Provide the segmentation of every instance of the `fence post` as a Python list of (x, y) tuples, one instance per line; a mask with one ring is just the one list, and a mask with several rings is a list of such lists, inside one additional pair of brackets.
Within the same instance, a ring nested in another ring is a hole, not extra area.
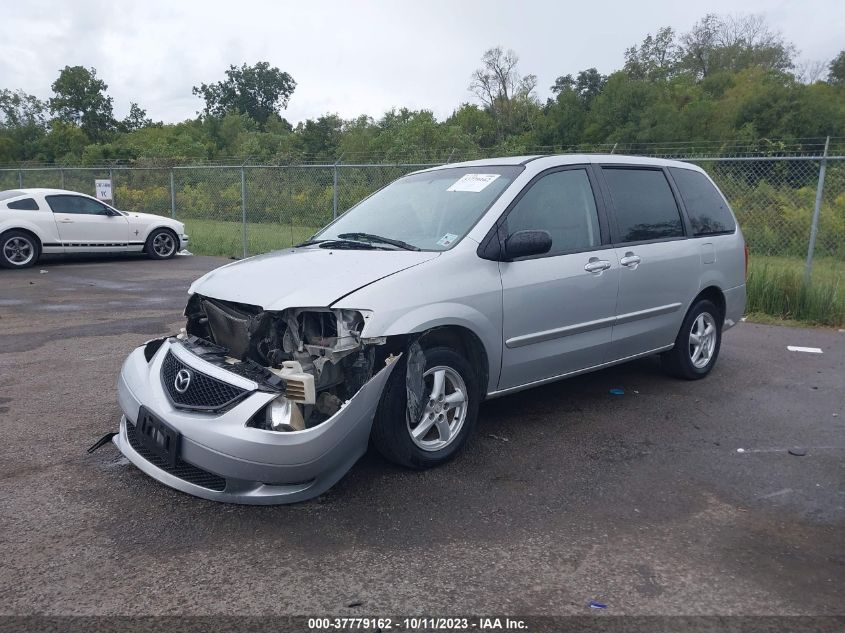
[(342, 158), (342, 154), (335, 162), (333, 166), (333, 220), (337, 218), (338, 202), (338, 164)]
[(246, 191), (245, 168), (242, 164), (241, 169), (241, 181), (242, 215), (242, 254), (243, 258), (247, 258), (247, 222), (246, 199)]
[(174, 171), (172, 167), (170, 170), (170, 183), (171, 205), (171, 216), (174, 220), (176, 217), (176, 201), (175, 182)]
[(19, 169), (19, 189), (22, 189), (23, 187), (23, 180), (22, 169)]
[(807, 257), (804, 278), (804, 284), (809, 285), (811, 281), (812, 268), (813, 262), (815, 244), (818, 230), (818, 225), (823, 194), (827, 158), (830, 136), (826, 138), (824, 150), (820, 166), (817, 189), (809, 239)]
[(113, 171), (110, 167), (108, 171), (109, 179), (111, 186), (112, 194), (112, 198), (110, 201), (111, 205), (116, 208), (116, 195), (115, 188), (116, 190), (115, 183), (113, 177)]
[(61, 189), (65, 189), (65, 182), (64, 171), (61, 167), (60, 170), (60, 187)]

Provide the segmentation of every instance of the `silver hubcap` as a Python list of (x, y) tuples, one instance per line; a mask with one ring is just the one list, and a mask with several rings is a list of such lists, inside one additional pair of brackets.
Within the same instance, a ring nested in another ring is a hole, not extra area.
[(423, 376), (428, 396), (420, 419), (414, 424), (407, 418), (407, 427), (413, 442), (422, 449), (428, 451), (437, 451), (449, 445), (459, 434), (467, 415), (467, 389), (461, 376), (452, 368), (445, 366), (437, 366), (426, 371)]
[(6, 259), (13, 264), (18, 265), (24, 265), (29, 263), (33, 258), (35, 254), (35, 247), (31, 241), (23, 237), (16, 236), (7, 240), (3, 246), (3, 253)]
[(163, 257), (168, 257), (175, 251), (175, 242), (173, 238), (169, 233), (164, 232), (156, 235), (153, 240), (153, 248), (157, 255)]
[(691, 328), (689, 338), (689, 351), (692, 364), (697, 368), (704, 368), (711, 360), (715, 350), (717, 333), (715, 320), (713, 316), (706, 312), (702, 312), (695, 320)]

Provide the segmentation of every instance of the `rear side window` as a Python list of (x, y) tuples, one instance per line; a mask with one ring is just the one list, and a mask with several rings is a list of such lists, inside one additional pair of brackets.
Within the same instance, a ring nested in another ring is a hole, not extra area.
[(734, 232), (736, 227), (734, 219), (722, 196), (706, 176), (699, 172), (688, 169), (671, 167), (670, 171), (677, 185), (692, 226), (694, 235), (704, 235)]
[(7, 206), (9, 209), (22, 210), (39, 210), (39, 206), (33, 198), (24, 198), (26, 199), (16, 200), (8, 203)]
[(682, 220), (675, 199), (668, 182), (662, 170), (619, 168), (603, 168), (603, 174), (611, 194), (620, 235), (620, 242), (631, 242), (684, 237)]

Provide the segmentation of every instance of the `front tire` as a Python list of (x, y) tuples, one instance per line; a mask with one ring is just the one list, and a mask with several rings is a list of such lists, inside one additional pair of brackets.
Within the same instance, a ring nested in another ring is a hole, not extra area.
[(160, 260), (161, 259), (168, 259), (174, 257), (178, 250), (179, 240), (175, 233), (168, 229), (155, 229), (149, 236), (146, 243), (145, 250), (148, 256), (152, 259)]
[(447, 346), (424, 349), (425, 363), (423, 376), (424, 394), (418, 419), (412, 420), (409, 413), (406, 385), (407, 354), (391, 376), (376, 414), (371, 438), (375, 447), (388, 460), (406, 467), (420, 469), (435, 467), (452, 459), (460, 452), (473, 430), (477, 421), (480, 394), (476, 375), (469, 363), (459, 354)]
[(708, 300), (702, 299), (695, 303), (687, 313), (675, 342), (674, 348), (662, 355), (664, 367), (671, 375), (688, 380), (696, 380), (706, 377), (715, 365), (720, 350), (722, 327), (722, 316), (717, 306)]
[(39, 259), (41, 250), (39, 241), (32, 234), (18, 230), (9, 230), (0, 237), (0, 266), (12, 269), (19, 269), (33, 266)]

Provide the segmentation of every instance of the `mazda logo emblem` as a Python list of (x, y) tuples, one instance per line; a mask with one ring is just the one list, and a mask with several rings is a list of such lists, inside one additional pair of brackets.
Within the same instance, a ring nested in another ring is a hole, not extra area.
[(192, 376), (191, 372), (183, 368), (177, 372), (174, 382), (174, 387), (177, 392), (181, 394), (185, 393), (189, 387)]

